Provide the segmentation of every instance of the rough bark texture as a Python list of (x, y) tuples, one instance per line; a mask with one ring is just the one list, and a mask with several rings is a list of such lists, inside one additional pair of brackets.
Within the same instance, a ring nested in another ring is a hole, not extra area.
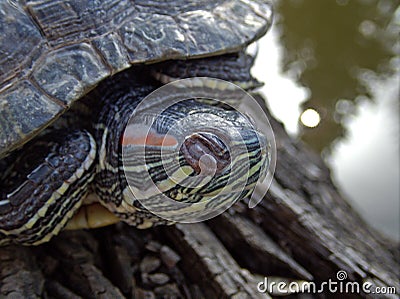
[[(372, 291), (376, 286), (394, 286), (399, 293), (399, 246), (386, 239), (373, 230), (360, 218), (343, 198), (330, 179), (330, 172), (319, 157), (300, 143), (288, 137), (282, 125), (270, 117), (276, 137), (278, 153), (276, 173), (271, 188), (263, 201), (253, 209), (248, 209), (245, 201), (239, 203), (220, 216), (204, 223), (170, 226), (140, 231), (123, 224), (91, 231), (64, 232), (47, 244), (30, 248), (11, 246), (0, 248), (0, 297), (13, 298), (233, 298), (269, 298), (274, 295), (257, 292), (257, 283), (264, 280), (264, 276), (309, 281), (320, 283), (329, 279), (336, 281), (337, 271), (346, 271), (347, 277), (343, 282), (370, 282)], [(380, 297), (375, 294), (332, 294), (326, 291), (310, 297)], [(293, 296), (309, 298), (305, 295), (291, 295)]]

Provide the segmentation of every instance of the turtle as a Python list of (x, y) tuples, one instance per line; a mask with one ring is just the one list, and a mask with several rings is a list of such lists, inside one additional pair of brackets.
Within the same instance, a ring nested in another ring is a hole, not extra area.
[[(206, 196), (240, 181), (242, 160), (234, 160), (226, 146), (230, 142), (247, 150), (245, 157), (250, 163), (251, 174), (243, 182), (244, 189), (235, 196), (240, 199), (250, 194), (267, 161), (265, 136), (254, 128), (251, 120), (228, 105), (210, 100), (191, 98), (170, 105), (155, 118), (151, 127), (142, 128), (140, 124), (130, 125), (129, 121), (143, 99), (174, 80), (195, 77), (207, 77), (218, 78), (241, 84), (245, 88), (257, 88), (258, 82), (249, 72), (255, 58), (245, 52), (247, 47), (266, 33), (271, 24), (272, 15), (270, 4), (260, 0), (187, 0), (172, 0), (36, 1), (0, 1), (0, 6), (0, 216), (0, 245), (12, 244), (37, 245), (48, 241), (65, 228), (97, 227), (121, 220), (141, 229), (175, 222), (155, 214), (133, 195), (127, 177), (141, 185), (148, 183), (139, 171), (138, 161), (144, 162), (151, 182), (162, 187), (161, 195), (189, 204), (184, 213), (193, 213), (192, 204), (203, 202)], [(203, 170), (212, 164), (215, 168), (210, 180), (198, 188), (184, 185), (171, 179), (164, 166), (159, 163), (163, 152), (182, 168), (188, 176), (196, 179)], [(185, 135), (187, 125), (196, 128), (215, 118), (220, 119), (219, 128), (228, 132), (221, 135), (208, 131), (199, 131)], [(194, 82), (193, 88), (201, 86), (213, 91), (224, 85), (220, 81), (205, 78)], [(159, 104), (140, 110), (139, 116), (143, 122)], [(145, 194), (155, 206), (162, 205), (164, 201), (150, 192)], [(225, 178), (232, 170), (232, 164), (238, 166), (233, 183)], [(223, 136), (234, 129), (240, 133), (240, 140), (232, 135), (227, 142)], [(204, 203), (201, 209), (207, 209), (223, 199)], [(127, 159), (123, 152), (124, 148), (136, 148)], [(138, 147), (146, 149), (143, 159), (138, 156)], [(201, 120), (194, 118), (198, 114), (211, 116)], [(175, 134), (183, 134), (179, 145)], [(183, 124), (189, 114), (193, 121)], [(166, 205), (168, 212), (174, 214), (175, 210)], [(201, 160), (203, 155), (211, 160)]]

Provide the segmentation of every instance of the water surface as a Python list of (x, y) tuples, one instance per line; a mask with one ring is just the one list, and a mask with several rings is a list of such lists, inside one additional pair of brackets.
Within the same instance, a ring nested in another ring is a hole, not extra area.
[(255, 75), (266, 83), (262, 90), (268, 99), (268, 103), (276, 117), (283, 121), (289, 133), (305, 142), (316, 151), (320, 153), (331, 166), (333, 178), (343, 191), (344, 195), (369, 223), (379, 230), (396, 239), (400, 239), (399, 232), (399, 110), (400, 20), (400, 1), (394, 0), (280, 0), (274, 1), (275, 19), (273, 29), (259, 42), (259, 54), (254, 71)]

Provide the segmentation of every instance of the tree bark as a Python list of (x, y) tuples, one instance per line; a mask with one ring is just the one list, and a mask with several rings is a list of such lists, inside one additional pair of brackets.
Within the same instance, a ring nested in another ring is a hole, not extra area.
[[(399, 246), (370, 228), (346, 201), (332, 182), (329, 170), (320, 157), (299, 142), (290, 138), (280, 123), (270, 116), (276, 139), (278, 154), (276, 172), (270, 189), (262, 202), (253, 209), (247, 209), (246, 201), (238, 203), (221, 215), (204, 223), (175, 225), (140, 231), (121, 223), (110, 227), (89, 231), (74, 231), (64, 232), (47, 244), (35, 247), (6, 246), (0, 249), (0, 297), (11, 298), (202, 298), (269, 298), (274, 295), (259, 292), (256, 286), (266, 278), (272, 281), (313, 281), (318, 285), (330, 279), (337, 282), (337, 271), (348, 276), (341, 282), (369, 283), (371, 292), (377, 287), (395, 287), (398, 295), (400, 290), (399, 274)], [(375, 298), (391, 296), (362, 293), (357, 294), (331, 293), (326, 288), (324, 292), (310, 295), (318, 298), (333, 297)], [(300, 294), (291, 296), (308, 298)]]

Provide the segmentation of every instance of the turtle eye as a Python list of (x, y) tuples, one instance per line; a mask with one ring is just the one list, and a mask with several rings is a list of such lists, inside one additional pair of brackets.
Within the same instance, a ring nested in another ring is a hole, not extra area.
[(220, 174), (230, 164), (231, 160), (228, 148), (219, 137), (214, 134), (206, 132), (199, 133), (194, 133), (186, 138), (181, 147), (181, 152), (189, 165), (194, 169), (197, 174), (208, 175)]

